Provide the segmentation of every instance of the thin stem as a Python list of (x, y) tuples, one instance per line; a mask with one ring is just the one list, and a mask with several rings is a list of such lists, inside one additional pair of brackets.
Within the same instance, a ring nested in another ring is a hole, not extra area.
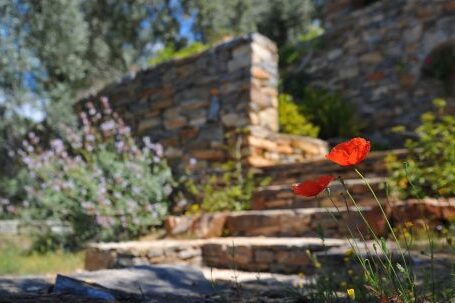
[[(344, 183), (342, 179), (340, 179), (341, 182), (348, 196), (356, 208), (363, 221), (372, 235), (374, 239), (375, 242), (381, 247), (382, 247), (380, 239), (377, 236), (363, 214), (355, 200), (347, 188), (346, 184)], [(385, 255), (386, 260), (394, 274), (396, 276), (400, 286), (398, 288), (402, 290), (401, 281), (394, 267), (390, 257), (385, 252), (384, 256)]]
[[(341, 178), (339, 178), (340, 181), (349, 197), (356, 208), (359, 214), (368, 228), (373, 237), (375, 242), (382, 248), (381, 242), (372, 229), (365, 217), (364, 217), (362, 212), (358, 205), (348, 190), (345, 184)], [(399, 287), (397, 288), (403, 292), (403, 288), (399, 276), (395, 270), (390, 258), (386, 252), (383, 252), (389, 267), (392, 271), (394, 277), (398, 282)], [(365, 272), (368, 272), (369, 270), (364, 260), (357, 254), (357, 258)], [(346, 238), (353, 250), (360, 252), (360, 250), (356, 242), (352, 242)], [(328, 196), (330, 200), (339, 213), (342, 214), (331, 197), (329, 190), (328, 192)], [(352, 239), (355, 239), (354, 234), (348, 224), (346, 224), (347, 228)], [(379, 256), (378, 255), (378, 259), (384, 269), (388, 272), (390, 272)], [(338, 219), (330, 212), (333, 219), (338, 223), (340, 223)], [(358, 230), (361, 238), (365, 243), (365, 240), (361, 232)], [(370, 276), (373, 277), (373, 271), (370, 271)], [(369, 252), (368, 249), (365, 251)]]
[[(366, 179), (360, 172), (356, 167), (355, 171), (363, 181), (368, 188), (372, 194), (379, 207), (388, 227), (392, 235), (397, 246), (401, 256), (404, 264), (403, 264), (405, 268), (408, 268), (405, 256), (397, 237), (394, 231), (385, 211), (376, 194), (369, 183)], [(414, 293), (414, 284), (407, 270), (406, 272), (406, 276), (410, 285), (412, 289), (412, 293)]]

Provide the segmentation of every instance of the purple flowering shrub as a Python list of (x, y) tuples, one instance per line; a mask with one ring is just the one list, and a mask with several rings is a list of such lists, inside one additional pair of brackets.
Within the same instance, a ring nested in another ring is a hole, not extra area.
[(149, 231), (152, 227), (160, 225), (168, 210), (168, 199), (174, 183), (170, 169), (162, 158), (163, 151), (161, 145), (151, 143), (149, 138), (144, 138), (143, 148), (139, 147), (132, 138), (129, 128), (117, 114), (113, 113), (106, 98), (101, 98), (102, 111), (98, 111), (93, 103), (88, 103), (86, 111), (80, 114), (82, 129), (75, 132), (67, 128), (62, 138), (51, 140), (49, 148), (42, 148), (38, 137), (31, 132), (25, 142), (21, 157), (34, 181), (26, 187), (26, 200), (24, 204), (27, 217), (35, 219), (53, 219), (71, 227), (72, 232), (64, 236), (64, 244), (68, 246), (79, 246), (89, 241), (102, 241), (125, 240), (139, 236)]

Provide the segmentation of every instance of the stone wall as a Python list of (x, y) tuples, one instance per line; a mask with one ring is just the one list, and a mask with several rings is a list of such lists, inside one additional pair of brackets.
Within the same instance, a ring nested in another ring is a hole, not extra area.
[(199, 265), (201, 262), (201, 253), (200, 246), (205, 242), (198, 240), (189, 240), (185, 241), (180, 240), (176, 241), (170, 240), (158, 241), (144, 241), (113, 243), (105, 243), (91, 244), (87, 247), (85, 255), (85, 269), (90, 271), (111, 268), (121, 268), (149, 264), (176, 264)]
[[(183, 164), (191, 162), (190, 159), (196, 159), (198, 164), (194, 168), (202, 172), (209, 163), (225, 160), (233, 154), (226, 150), (226, 146), (233, 147), (240, 137), (243, 143), (239, 146), (245, 161), (252, 166), (261, 166), (284, 162), (290, 162), (322, 155), (326, 152), (327, 148), (324, 142), (305, 137), (293, 138), (274, 134), (278, 131), (277, 94), (278, 75), (277, 70), (277, 50), (275, 44), (263, 36), (256, 34), (250, 34), (220, 44), (197, 55), (188, 58), (166, 62), (153, 68), (141, 71), (134, 76), (108, 86), (96, 95), (88, 97), (77, 104), (76, 110), (80, 111), (88, 100), (97, 101), (101, 95), (108, 97), (114, 110), (119, 113), (137, 136), (149, 136), (153, 141), (162, 143), (165, 148), (165, 156), (172, 162)], [(280, 142), (270, 142), (278, 136)]]
[[(369, 136), (377, 143), (388, 143), (391, 128), (397, 125), (409, 126), (411, 130), (419, 123), (419, 115), (431, 108), (431, 100), (445, 94), (440, 82), (425, 78), (422, 74), (422, 68), (428, 55), (436, 48), (446, 43), (455, 42), (455, 0), (385, 0), (379, 1), (341, 0), (329, 0), (326, 6), (324, 27), (326, 31), (322, 39), (322, 47), (310, 53), (299, 62), (301, 68), (308, 76), (311, 84), (341, 91), (346, 98), (354, 103), (369, 126)], [(449, 96), (449, 111), (455, 113), (455, 99)]]

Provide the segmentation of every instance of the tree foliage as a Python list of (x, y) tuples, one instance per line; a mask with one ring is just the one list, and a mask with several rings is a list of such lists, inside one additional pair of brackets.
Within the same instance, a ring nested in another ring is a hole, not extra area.
[[(106, 84), (143, 65), (148, 65), (152, 54), (160, 47), (175, 50), (176, 54), (188, 45), (188, 41), (205, 43), (214, 41), (224, 35), (235, 35), (257, 30), (281, 44), (293, 41), (309, 23), (309, 15), (312, 10), (311, 0), (277, 0), (271, 1), (249, 0), (215, 0), (211, 1), (195, 0), (99, 0), (95, 1), (83, 0), (0, 0), (0, 163), (5, 171), (15, 172), (10, 166), (13, 162), (8, 156), (8, 150), (14, 149), (34, 120), (44, 115), (47, 124), (59, 133), (59, 126), (75, 120), (72, 109), (72, 103), (83, 95), (96, 91)], [(0, 197), (3, 190), (4, 186), (0, 185)]]
[(150, 2), (143, 0), (111, 1), (106, 0), (94, 1), (72, 0), (32, 1), (14, 0), (3, 0), (0, 4), (0, 27), (3, 31), (0, 40), (2, 50), (6, 55), (1, 62), (1, 89), (11, 107), (25, 101), (21, 93), (25, 92), (32, 93), (35, 100), (40, 100), (50, 120), (60, 122), (63, 117), (66, 122), (71, 116), (71, 107), (66, 104), (89, 89), (97, 88), (126, 72), (143, 58), (147, 58), (147, 53), (152, 43), (177, 43), (180, 38), (177, 17), (169, 11), (173, 10), (171, 2), (163, 0)]
[[(178, 46), (185, 43), (179, 32), (178, 13), (172, 1), (162, 0), (151, 1), (141, 0), (124, 0), (120, 1), (54, 0), (45, 1), (31, 0), (0, 0), (0, 163), (3, 169), (1, 175), (13, 175), (15, 171), (13, 163), (8, 155), (17, 145), (33, 121), (44, 116), (48, 125), (58, 131), (59, 125), (70, 123), (75, 120), (72, 109), (72, 103), (87, 92), (96, 90), (124, 74), (142, 62), (146, 65), (149, 55), (157, 44)], [(2, 191), (6, 186), (1, 185), (0, 195), (8, 195)]]
[(189, 15), (195, 15), (195, 21), (192, 28), (195, 37), (203, 42), (210, 42), (226, 35), (234, 35), (253, 31), (257, 31), (265, 35), (273, 40), (279, 45), (295, 41), (306, 29), (310, 23), (313, 10), (313, 1), (309, 0), (275, 0), (271, 1), (251, 0), (235, 0), (225, 1), (217, 0), (213, 1), (197, 0), (183, 0), (183, 4)]

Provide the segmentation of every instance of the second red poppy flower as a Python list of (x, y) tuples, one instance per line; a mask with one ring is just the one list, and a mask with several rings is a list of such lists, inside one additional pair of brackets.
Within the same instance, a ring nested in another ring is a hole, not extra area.
[(325, 189), (326, 189), (330, 182), (334, 180), (336, 178), (333, 176), (322, 176), (315, 179), (309, 180), (307, 180), (301, 183), (299, 183), (292, 185), (292, 190), (293, 190), (295, 194), (306, 197), (312, 197), (317, 195)]

